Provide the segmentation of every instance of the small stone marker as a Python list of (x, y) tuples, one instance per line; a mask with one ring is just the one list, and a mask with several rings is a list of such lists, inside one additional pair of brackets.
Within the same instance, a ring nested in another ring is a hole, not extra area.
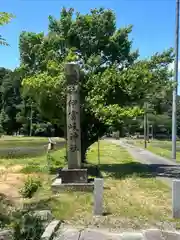
[(172, 188), (172, 212), (173, 218), (180, 218), (180, 180), (175, 179), (174, 181), (173, 179)]
[(96, 178), (94, 182), (94, 215), (102, 215), (103, 213), (103, 182), (104, 182), (102, 178)]

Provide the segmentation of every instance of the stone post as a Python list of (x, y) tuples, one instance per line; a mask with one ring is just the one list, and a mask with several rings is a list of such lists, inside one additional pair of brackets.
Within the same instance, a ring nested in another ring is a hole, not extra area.
[(172, 212), (173, 218), (180, 218), (180, 180), (176, 179), (174, 181), (173, 179), (172, 186)]
[(67, 143), (68, 165), (68, 169), (80, 169), (81, 167), (81, 140), (80, 119), (80, 99), (79, 78), (79, 68), (78, 64), (74, 63), (67, 63), (65, 66), (65, 72), (67, 84)]
[(104, 182), (102, 178), (95, 178), (94, 183), (94, 215), (102, 215), (103, 213), (103, 188)]

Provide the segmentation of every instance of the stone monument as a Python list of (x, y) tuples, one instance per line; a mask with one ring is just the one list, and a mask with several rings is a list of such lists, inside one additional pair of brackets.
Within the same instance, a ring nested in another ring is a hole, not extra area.
[(67, 126), (67, 150), (68, 168), (61, 169), (59, 176), (52, 185), (52, 189), (55, 190), (66, 188), (72, 188), (76, 190), (87, 190), (85, 189), (92, 190), (93, 188), (93, 184), (88, 182), (87, 169), (81, 168), (81, 140), (80, 117), (80, 86), (79, 82), (80, 78), (80, 73), (78, 64), (74, 63), (67, 63), (65, 66), (65, 71), (67, 87), (67, 101), (66, 105), (67, 109), (66, 108)]
[(66, 102), (67, 110), (67, 135), (68, 157), (68, 169), (80, 169), (81, 167), (81, 140), (80, 119), (80, 99), (79, 78), (79, 72), (78, 65), (74, 64), (66, 64), (65, 69), (67, 84), (67, 104)]

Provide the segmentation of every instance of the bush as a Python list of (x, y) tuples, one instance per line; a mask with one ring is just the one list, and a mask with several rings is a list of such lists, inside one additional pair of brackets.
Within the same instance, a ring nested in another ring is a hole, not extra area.
[(41, 183), (39, 179), (33, 179), (32, 177), (28, 177), (25, 182), (24, 185), (20, 190), (20, 194), (25, 198), (32, 198), (34, 194), (34, 192), (35, 194), (40, 186), (41, 188)]
[(13, 216), (12, 220), (13, 236), (13, 240), (39, 240), (41, 237), (43, 233), (44, 229), (43, 222), (40, 217), (36, 215), (32, 212), (26, 211), (22, 211), (16, 211)]

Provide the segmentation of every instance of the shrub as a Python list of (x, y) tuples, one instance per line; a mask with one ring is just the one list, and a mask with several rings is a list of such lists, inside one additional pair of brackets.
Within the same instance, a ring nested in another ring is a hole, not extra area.
[(25, 198), (32, 198), (34, 194), (39, 189), (37, 188), (41, 187), (41, 183), (39, 179), (35, 179), (31, 177), (28, 177), (25, 182), (24, 185), (20, 190), (20, 194)]
[(16, 211), (13, 216), (12, 220), (13, 236), (13, 240), (39, 240), (44, 230), (43, 222), (40, 217), (36, 215), (32, 212), (28, 211), (24, 211), (20, 210), (21, 211)]
[(0, 229), (3, 228), (10, 223), (10, 218), (9, 218), (11, 206), (9, 202), (6, 200), (4, 195), (2, 194), (0, 194)]

